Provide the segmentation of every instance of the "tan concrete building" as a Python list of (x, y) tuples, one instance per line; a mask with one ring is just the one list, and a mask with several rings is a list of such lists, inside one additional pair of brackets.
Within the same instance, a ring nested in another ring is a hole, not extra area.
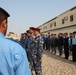
[(56, 33), (54, 34), (62, 33), (66, 33), (64, 32), (70, 33), (74, 31), (76, 31), (76, 6), (63, 13), (59, 15), (45, 23), (39, 26), (40, 30), (41, 28), (41, 32), (42, 34), (46, 34), (51, 33), (49, 34)]
[(18, 40), (19, 42), (20, 38), (21, 37), (16, 36), (18, 35), (12, 32), (8, 32), (10, 33), (5, 36), (8, 38), (13, 38), (14, 40)]

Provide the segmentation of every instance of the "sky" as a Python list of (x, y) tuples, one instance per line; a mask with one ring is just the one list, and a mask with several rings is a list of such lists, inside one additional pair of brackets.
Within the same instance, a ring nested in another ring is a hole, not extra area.
[(29, 27), (37, 27), (41, 25), (55, 17), (68, 10), (75, 6), (76, 6), (76, 0), (7, 0), (9, 1), (5, 0), (0, 0), (0, 7), (4, 8), (10, 15), (10, 17), (8, 19), (8, 28), (7, 35), (9, 32), (13, 32), (19, 35), (22, 33), (26, 32), (27, 29), (28, 31)]

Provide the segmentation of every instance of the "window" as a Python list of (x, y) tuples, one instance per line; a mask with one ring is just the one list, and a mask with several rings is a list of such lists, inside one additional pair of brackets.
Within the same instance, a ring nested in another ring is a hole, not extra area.
[(74, 21), (73, 20), (73, 15), (71, 15), (70, 18), (70, 22)]
[(47, 26), (46, 26), (42, 28), (44, 29), (42, 30), (47, 30)]
[(64, 19), (62, 19), (62, 24), (64, 24)]
[(42, 31), (42, 28), (39, 29)]
[(54, 22), (54, 26), (56, 26), (56, 22)]
[(46, 25), (46, 29), (47, 31), (47, 27)]
[(52, 24), (50, 24), (50, 28), (52, 28)]
[(43, 27), (43, 30), (45, 30), (45, 27)]

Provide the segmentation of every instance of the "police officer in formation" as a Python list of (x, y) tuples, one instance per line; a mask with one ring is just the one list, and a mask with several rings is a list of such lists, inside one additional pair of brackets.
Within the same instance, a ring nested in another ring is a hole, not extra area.
[(25, 41), (26, 48), (27, 56), (31, 66), (31, 71), (35, 70), (35, 74), (38, 75), (42, 75), (42, 67), (41, 66), (42, 60), (43, 46), (43, 42), (44, 44), (43, 38), (40, 34), (40, 29), (39, 28), (31, 27), (30, 26), (29, 30), (26, 31), (27, 35), (27, 37)]
[(58, 41), (56, 35), (57, 34), (53, 34), (53, 37), (51, 39), (52, 51), (53, 52), (56, 54), (56, 52)]
[(73, 32), (72, 44), (72, 50), (73, 62), (76, 62), (76, 31)]
[(31, 64), (32, 64), (31, 51), (31, 47), (30, 47), (32, 39), (31, 41), (31, 34), (29, 30), (26, 31), (27, 37), (25, 41), (25, 44), (26, 48), (25, 46), (26, 50), (27, 56), (30, 63)]
[(31, 73), (29, 67), (29, 62), (28, 62), (25, 50), (21, 47), (23, 46), (21, 46), (17, 43), (16, 42), (5, 38), (4, 36), (6, 35), (8, 24), (8, 17), (10, 16), (4, 9), (0, 7), (0, 62), (1, 60), (0, 65), (0, 75), (31, 75)]
[(63, 52), (63, 35), (64, 34), (60, 33), (59, 32), (58, 43), (59, 55), (61, 56)]
[(64, 45), (64, 49), (65, 59), (68, 59), (69, 55), (69, 43), (68, 42), (69, 38), (67, 33), (64, 33), (64, 43), (63, 41)]
[(42, 67), (41, 66), (42, 60), (43, 46), (43, 38), (40, 34), (40, 29), (38, 28), (34, 28), (34, 32), (35, 38), (32, 38), (31, 49), (31, 53), (32, 57), (33, 65), (36, 75), (42, 75)]
[(20, 43), (23, 48), (25, 48), (25, 34), (23, 33), (21, 34)]
[(72, 52), (72, 43), (73, 33), (68, 34), (70, 35), (69, 38), (69, 42), (68, 40), (69, 44), (69, 49), (71, 54)]

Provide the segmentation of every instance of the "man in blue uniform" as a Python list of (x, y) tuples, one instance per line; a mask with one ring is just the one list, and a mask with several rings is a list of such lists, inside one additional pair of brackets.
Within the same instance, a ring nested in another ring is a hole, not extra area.
[(73, 33), (68, 34), (70, 35), (69, 40), (68, 38), (69, 48), (71, 54), (72, 52), (72, 43)]
[(72, 50), (73, 62), (76, 62), (76, 31), (73, 32), (74, 37), (72, 39)]
[(27, 35), (27, 39), (25, 41), (25, 45), (27, 46), (26, 50), (27, 52), (27, 56), (30, 63), (31, 64), (32, 64), (31, 51), (30, 45), (31, 43), (31, 38), (30, 40), (31, 36), (31, 32), (30, 34), (29, 30), (26, 31)]
[(8, 24), (7, 18), (10, 16), (4, 9), (0, 8), (0, 62), (1, 60), (0, 65), (0, 75), (31, 75), (30, 68), (29, 70), (29, 65), (26, 55), (25, 50), (17, 43), (4, 37), (5, 34), (6, 36), (7, 28), (7, 22)]

